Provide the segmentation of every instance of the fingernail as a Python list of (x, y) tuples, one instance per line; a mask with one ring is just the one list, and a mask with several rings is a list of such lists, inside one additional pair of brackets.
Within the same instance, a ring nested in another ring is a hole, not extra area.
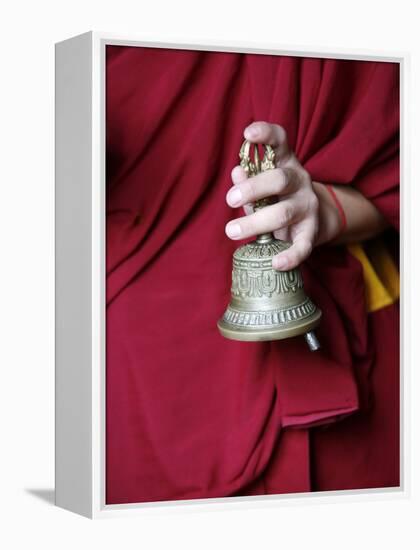
[(246, 180), (246, 175), (243, 168), (237, 166), (232, 170), (231, 174), (232, 182), (236, 184), (241, 183), (245, 178)]
[(229, 237), (234, 238), (238, 237), (241, 233), (241, 229), (239, 225), (235, 223), (231, 224), (228, 224), (226, 227), (226, 233)]
[(286, 268), (287, 264), (287, 259), (282, 257), (278, 257), (280, 258), (273, 258), (272, 263), (273, 268), (278, 269), (282, 269)]
[(241, 189), (236, 188), (228, 192), (228, 201), (231, 206), (235, 206), (239, 204), (242, 198), (242, 194), (240, 190)]
[(252, 127), (247, 127), (245, 131), (245, 135), (246, 139), (250, 139), (258, 137), (259, 132), (258, 131), (256, 128)]

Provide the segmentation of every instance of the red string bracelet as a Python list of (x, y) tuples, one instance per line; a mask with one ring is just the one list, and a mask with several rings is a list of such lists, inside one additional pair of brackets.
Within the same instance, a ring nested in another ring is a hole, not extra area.
[(327, 184), (326, 187), (332, 197), (335, 204), (339, 212), (341, 221), (341, 228), (340, 233), (343, 233), (347, 226), (347, 221), (346, 217), (345, 212), (332, 186), (333, 185)]

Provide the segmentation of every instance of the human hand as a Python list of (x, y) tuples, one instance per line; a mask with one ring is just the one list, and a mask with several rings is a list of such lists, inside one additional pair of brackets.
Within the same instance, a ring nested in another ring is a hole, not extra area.
[[(254, 122), (244, 130), (244, 138), (253, 143), (262, 143), (271, 145), (275, 153), (275, 169), (269, 170), (249, 178), (242, 166), (236, 166), (232, 171), (232, 181), (234, 185), (228, 192), (226, 198), (228, 204), (232, 207), (242, 206), (247, 215), (229, 222), (225, 229), (227, 236), (234, 240), (243, 239), (272, 231), (275, 238), (293, 242), (290, 247), (273, 258), (273, 269), (288, 270), (297, 266), (310, 255), (319, 232), (319, 200), (308, 172), (304, 169), (295, 155), (289, 148), (285, 130), (278, 125), (265, 122)], [(269, 196), (278, 196), (278, 202), (254, 212), (250, 203)], [(336, 218), (332, 222), (331, 232), (339, 231), (340, 221)]]

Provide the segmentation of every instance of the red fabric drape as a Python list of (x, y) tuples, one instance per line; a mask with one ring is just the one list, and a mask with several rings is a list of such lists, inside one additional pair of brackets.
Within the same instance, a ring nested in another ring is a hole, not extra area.
[[(324, 348), (312, 355), (301, 338), (269, 343), (240, 343), (223, 339), (215, 326), (229, 299), (232, 252), (237, 245), (224, 236), (224, 224), (236, 214), (224, 202), (232, 167), (237, 164), (243, 129), (254, 119), (279, 123), (287, 130), (290, 145), (315, 181), (354, 185), (378, 206), (393, 226), (398, 229), (398, 64), (127, 47), (107, 47), (106, 105), (107, 113), (107, 445), (106, 450), (107, 504), (275, 492), (295, 492), (368, 483), (367, 464), (353, 468), (350, 455), (344, 460), (340, 449), (351, 447), (358, 433), (351, 423), (362, 415), (379, 414), (372, 400), (372, 370), (383, 388), (383, 362), (391, 379), (398, 372), (396, 352), (386, 354), (387, 345), (395, 345), (395, 323), (383, 322), (380, 329), (391, 336), (381, 341), (382, 363), (375, 360), (380, 338), (372, 326), (374, 314), (366, 315), (362, 267), (343, 247), (319, 247), (302, 268), (306, 291), (324, 312), (318, 334)], [(384, 453), (396, 454), (395, 435), (377, 439)], [(399, 483), (388, 473), (375, 472), (375, 483)], [(339, 473), (329, 478), (330, 466), (338, 458), (345, 461)], [(396, 399), (389, 406), (396, 424)]]

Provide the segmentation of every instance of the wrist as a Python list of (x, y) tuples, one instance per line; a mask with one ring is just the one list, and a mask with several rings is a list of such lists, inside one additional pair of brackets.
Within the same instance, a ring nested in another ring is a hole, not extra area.
[(332, 194), (327, 188), (326, 185), (318, 182), (312, 182), (313, 188), (319, 202), (318, 217), (319, 223), (317, 235), (315, 241), (315, 246), (334, 242), (342, 232), (343, 228), (343, 213), (339, 210)]

